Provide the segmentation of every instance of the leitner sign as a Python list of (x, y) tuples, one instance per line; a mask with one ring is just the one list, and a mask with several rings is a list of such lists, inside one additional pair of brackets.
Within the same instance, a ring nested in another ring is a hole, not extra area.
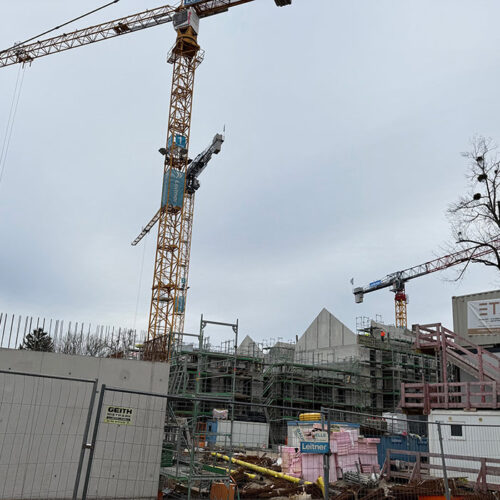
[(300, 444), (300, 453), (307, 453), (324, 454), (329, 452), (329, 442), (314, 442), (310, 441), (304, 442), (303, 440)]
[(128, 408), (112, 406), (107, 406), (104, 422), (107, 423), (123, 425), (131, 425), (134, 412), (133, 408)]

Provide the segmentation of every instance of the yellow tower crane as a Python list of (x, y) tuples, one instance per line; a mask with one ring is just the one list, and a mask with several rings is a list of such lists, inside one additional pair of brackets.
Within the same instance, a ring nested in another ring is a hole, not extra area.
[[(203, 53), (198, 43), (199, 19), (224, 12), (232, 7), (248, 3), (254, 0), (184, 0), (176, 7), (164, 6), (51, 38), (17, 45), (0, 52), (0, 67), (30, 63), (36, 58), (123, 35), (165, 23), (172, 22), (177, 34), (176, 40), (167, 57), (173, 68), (167, 135), (164, 160), (162, 193), (158, 221), (158, 231), (147, 339), (144, 354), (145, 359), (168, 361), (177, 342), (182, 338), (189, 263), (190, 246), (182, 243), (190, 238), (190, 225), (188, 221), (192, 220), (193, 197), (185, 196), (187, 176), (193, 94), (195, 71), (203, 59)], [(292, 4), (292, 0), (273, 0), (278, 7)]]

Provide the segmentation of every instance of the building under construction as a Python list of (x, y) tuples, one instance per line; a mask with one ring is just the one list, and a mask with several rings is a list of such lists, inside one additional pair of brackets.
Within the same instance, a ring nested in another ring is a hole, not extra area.
[[(327, 407), (356, 412), (376, 413), (393, 412), (399, 407), (401, 383), (424, 382), (432, 383), (437, 382), (438, 367), (435, 356), (415, 352), (411, 333), (407, 330), (383, 325), (372, 321), (361, 326), (358, 333), (353, 332), (328, 311), (323, 309), (300, 338), (295, 343), (279, 341), (266, 345), (256, 342), (247, 335), (237, 348), (226, 343), (223, 348), (216, 349), (206, 341), (197, 346), (183, 344), (172, 360), (169, 393), (182, 395), (210, 396), (220, 402), (234, 400), (238, 402), (235, 420), (266, 421), (271, 425), (271, 444), (284, 444), (286, 436), (286, 422), (297, 419), (297, 409), (316, 410)], [(197, 418), (210, 418), (215, 405), (204, 402), (196, 408)], [(193, 413), (195, 404), (184, 401), (175, 408), (179, 416), (190, 417)], [(265, 404), (265, 414), (251, 404)], [(200, 373), (198, 391), (196, 387), (196, 373)]]

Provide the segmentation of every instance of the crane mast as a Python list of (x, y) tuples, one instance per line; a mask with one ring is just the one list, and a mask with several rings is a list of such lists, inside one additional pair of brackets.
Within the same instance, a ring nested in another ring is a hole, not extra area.
[[(179, 318), (179, 331), (182, 332), (184, 324), (184, 314), (188, 284), (189, 268), (191, 245), (194, 209), (195, 194), (200, 185), (198, 178), (208, 164), (211, 159), (213, 154), (219, 154), (224, 138), (222, 134), (216, 134), (213, 139), (211, 144), (191, 162), (189, 164), (186, 175), (184, 198), (184, 222), (182, 226), (181, 242), (180, 247), (181, 262), (186, 264), (180, 267), (180, 297), (177, 302), (177, 314)], [(137, 245), (159, 220), (164, 209), (160, 208), (147, 225), (142, 230), (132, 243), (133, 247)], [(168, 151), (163, 148), (159, 150), (167, 157)]]
[(494, 239), (483, 245), (479, 245), (467, 248), (451, 254), (443, 256), (433, 260), (404, 270), (389, 274), (383, 278), (370, 283), (364, 287), (357, 287), (353, 289), (356, 303), (362, 303), (365, 294), (390, 287), (395, 294), (395, 326), (403, 328), (407, 328), (407, 297), (405, 287), (405, 283), (410, 280), (429, 274), (446, 269), (459, 264), (475, 260), (500, 250), (500, 239)]
[(155, 360), (169, 360), (174, 344), (180, 333), (184, 311), (185, 291), (181, 279), (188, 265), (188, 253), (181, 251), (183, 237), (187, 234), (185, 226), (192, 220), (192, 204), (184, 200), (185, 182), (187, 170), (194, 82), (196, 68), (202, 62), (203, 56), (197, 41), (197, 17), (193, 10), (184, 11), (186, 18), (177, 31), (177, 38), (168, 59), (173, 65), (173, 72), (169, 112), (165, 161), (164, 160), (163, 182), (153, 279), (147, 341), (145, 345), (144, 358)]

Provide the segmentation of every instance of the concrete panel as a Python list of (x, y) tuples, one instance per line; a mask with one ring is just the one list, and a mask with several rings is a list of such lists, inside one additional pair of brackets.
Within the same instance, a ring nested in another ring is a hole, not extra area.
[(238, 354), (242, 356), (255, 357), (263, 357), (263, 353), (255, 342), (251, 337), (247, 335), (243, 340), (238, 347)]
[(317, 349), (335, 348), (340, 346), (356, 344), (356, 334), (352, 331), (327, 310), (324, 308), (314, 320), (302, 336), (297, 343), (296, 351), (301, 352), (319, 350)]
[(87, 379), (98, 379), (100, 384), (105, 384), (112, 387), (131, 389), (139, 391), (160, 393), (167, 394), (168, 388), (169, 364), (107, 358), (96, 358), (85, 356), (75, 356), (56, 353), (45, 353), (30, 351), (7, 349), (0, 349), (0, 369), (47, 375)]

